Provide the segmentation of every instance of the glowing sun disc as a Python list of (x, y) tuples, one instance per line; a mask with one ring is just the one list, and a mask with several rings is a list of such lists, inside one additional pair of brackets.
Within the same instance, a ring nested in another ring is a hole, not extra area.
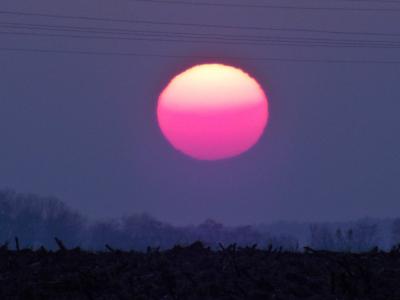
[(250, 149), (258, 140), (263, 132), (268, 120), (268, 99), (258, 82), (248, 74), (238, 68), (219, 64), (204, 64), (195, 66), (174, 77), (159, 96), (157, 110), (158, 123), (163, 134), (173, 147), (194, 158), (202, 160), (217, 160), (236, 156)]

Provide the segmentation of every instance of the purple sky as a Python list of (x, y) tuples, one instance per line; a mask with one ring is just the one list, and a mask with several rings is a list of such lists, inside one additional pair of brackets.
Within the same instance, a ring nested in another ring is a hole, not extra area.
[[(198, 223), (209, 217), (230, 224), (256, 223), (278, 220), (346, 220), (365, 216), (388, 217), (397, 215), (400, 208), (400, 117), (400, 64), (345, 64), (277, 62), (227, 58), (220, 60), (193, 58), (164, 58), (0, 52), (0, 185), (22, 191), (56, 196), (80, 211), (94, 217), (115, 217), (126, 214), (147, 212), (162, 220), (177, 224)], [(156, 103), (159, 93), (172, 76), (192, 65), (207, 62), (219, 62), (235, 65), (252, 74), (268, 93), (270, 117), (267, 131), (252, 150), (237, 158), (218, 162), (195, 161), (175, 151), (162, 136), (156, 121)], [(304, 28), (327, 30), (400, 33), (400, 11), (382, 12), (310, 11), (150, 4), (126, 1), (71, 1), (37, 0), (20, 4), (13, 0), (1, 0), (0, 10), (64, 14), (68, 15), (248, 26)], [(265, 57), (361, 60), (400, 60), (399, 49), (341, 48), (244, 45), (81, 39), (0, 34), (0, 47), (150, 53), (190, 56), (237, 57)], [(141, 25), (17, 16), (0, 14), (0, 22), (7, 22), (167, 31), (296, 37), (400, 41), (400, 37), (305, 34), (300, 32), (283, 32), (210, 29)], [(285, 1), (299, 6), (396, 7), (400, 9), (400, 5), (343, 2)]]

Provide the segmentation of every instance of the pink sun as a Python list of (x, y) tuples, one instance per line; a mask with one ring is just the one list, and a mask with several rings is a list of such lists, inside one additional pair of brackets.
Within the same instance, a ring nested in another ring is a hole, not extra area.
[(219, 64), (204, 64), (195, 66), (174, 77), (160, 95), (158, 100), (157, 115), (160, 128), (167, 140), (178, 150), (194, 158), (202, 160), (217, 160), (236, 156), (250, 149), (258, 140), (263, 132), (268, 120), (268, 103), (266, 95), (256, 80), (238, 68)]

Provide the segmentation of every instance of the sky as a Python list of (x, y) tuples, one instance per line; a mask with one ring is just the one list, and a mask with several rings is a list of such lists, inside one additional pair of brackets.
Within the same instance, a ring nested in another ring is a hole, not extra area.
[[(93, 218), (110, 218), (146, 212), (161, 220), (176, 224), (197, 224), (209, 218), (233, 225), (289, 220), (298, 221), (342, 221), (366, 216), (377, 217), (395, 217), (400, 209), (400, 117), (400, 64), (352, 63), (326, 62), (332, 60), (400, 61), (399, 51), (395, 48), (377, 49), (369, 47), (313, 47), (216, 43), (193, 43), (135, 40), (104, 40), (84, 38), (7, 34), (11, 29), (4, 27), (4, 23), (18, 23), (163, 31), (312, 38), (383, 40), (392, 43), (400, 40), (400, 11), (363, 11), (305, 10), (150, 3), (134, 1), (69, 1), (39, 0), (21, 3), (11, 0), (1, 0), (0, 11), (12, 11), (136, 20), (245, 26), (399, 34), (399, 36), (347, 35), (193, 27), (124, 23), (0, 14), (0, 48), (76, 51), (161, 54), (181, 57), (157, 57), (44, 53), (0, 49), (0, 187), (28, 193), (56, 196), (74, 208)], [(243, 155), (232, 159), (210, 162), (194, 160), (174, 150), (165, 139), (157, 125), (156, 110), (158, 96), (172, 77), (195, 64), (216, 62), (229, 64), (243, 69), (257, 79), (269, 98), (269, 120), (267, 128), (257, 145)], [(391, 7), (400, 9), (400, 5), (371, 3), (295, 1), (287, 0), (286, 5), (379, 8)], [(253, 58), (317, 59), (325, 62), (301, 62), (257, 60)], [(279, 2), (254, 0), (256, 4)], [(222, 3), (241, 3), (231, 1), (217, 0)]]

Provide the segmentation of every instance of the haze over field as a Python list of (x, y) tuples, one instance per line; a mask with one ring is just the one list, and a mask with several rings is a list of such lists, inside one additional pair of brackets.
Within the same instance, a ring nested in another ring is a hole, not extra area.
[[(397, 38), (400, 26), (398, 11), (354, 11), (275, 9), (146, 3), (135, 1), (66, 1), (38, 0), (31, 3), (2, 0), (0, 5), (2, 26), (13, 33), (1, 34), (0, 77), (0, 185), (22, 192), (56, 196), (75, 209), (93, 219), (112, 218), (145, 212), (160, 220), (176, 225), (199, 224), (209, 218), (228, 225), (268, 223), (279, 220), (300, 221), (348, 221), (366, 217), (395, 218), (400, 212), (400, 141), (399, 137), (400, 74)], [(158, 96), (172, 77), (193, 65), (214, 62), (237, 66), (250, 73), (267, 92), (269, 104), (268, 128), (254, 147), (242, 155), (232, 159), (213, 162), (196, 161), (173, 149), (165, 139), (157, 123), (156, 109)], [(344, 6), (377, 7), (377, 3), (340, 3)], [(237, 28), (205, 27), (200, 24), (228, 25)], [(124, 22), (120, 19), (150, 21), (142, 23)], [(103, 52), (126, 53), (131, 55), (107, 55)], [(106, 21), (78, 16), (115, 19)], [(159, 33), (153, 32), (175, 32), (172, 37)], [(144, 37), (137, 33), (127, 31), (146, 31)], [(83, 35), (91, 38), (75, 38), (70, 35)], [(182, 23), (195, 23), (201, 26), (186, 26)], [(231, 35), (243, 36), (234, 42)], [(177, 32), (186, 33), (185, 37), (177, 37)], [(93, 38), (104, 34), (105, 39)], [(385, 60), (393, 63), (375, 63)], [(27, 12), (33, 15), (14, 13)]]

